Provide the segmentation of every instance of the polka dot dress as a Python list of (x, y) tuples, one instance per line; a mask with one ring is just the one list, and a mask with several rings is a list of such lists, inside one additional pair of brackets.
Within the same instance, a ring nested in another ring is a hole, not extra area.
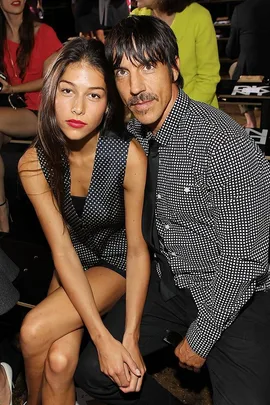
[[(131, 138), (125, 135), (123, 139), (111, 132), (107, 132), (100, 135), (97, 146), (92, 177), (81, 218), (77, 213), (73, 205), (70, 190), (71, 183), (69, 162), (66, 156), (63, 155), (64, 184), (64, 210), (70, 229), (70, 236), (74, 247), (85, 270), (98, 264), (106, 262), (122, 271), (126, 271), (126, 259), (127, 247), (125, 229), (124, 193), (123, 184), (126, 166), (128, 150)], [(43, 151), (39, 146), (37, 150), (42, 170), (48, 183), (50, 184), (50, 173), (48, 169)]]

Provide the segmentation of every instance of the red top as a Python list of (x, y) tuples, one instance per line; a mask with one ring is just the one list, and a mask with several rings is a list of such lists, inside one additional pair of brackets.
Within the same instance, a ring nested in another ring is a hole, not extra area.
[[(46, 59), (52, 54), (61, 48), (62, 44), (58, 38), (54, 30), (46, 24), (42, 23), (35, 36), (35, 43), (30, 58), (30, 62), (26, 71), (26, 74), (23, 80), (19, 77), (19, 70), (16, 61), (16, 54), (19, 44), (9, 40), (6, 40), (6, 45), (5, 49), (4, 60), (10, 84), (14, 86), (23, 83), (25, 83), (39, 79), (43, 77), (43, 65)], [(25, 94), (25, 97), (28, 109), (35, 110), (39, 110), (40, 98), (40, 92), (30, 92)]]

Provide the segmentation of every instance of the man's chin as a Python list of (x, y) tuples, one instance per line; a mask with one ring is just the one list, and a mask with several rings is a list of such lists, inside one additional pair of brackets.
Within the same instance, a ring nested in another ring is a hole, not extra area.
[(150, 114), (147, 112), (139, 112), (134, 110), (132, 111), (131, 111), (134, 117), (140, 122), (144, 125), (149, 126), (155, 122), (155, 121), (152, 116), (152, 114)]

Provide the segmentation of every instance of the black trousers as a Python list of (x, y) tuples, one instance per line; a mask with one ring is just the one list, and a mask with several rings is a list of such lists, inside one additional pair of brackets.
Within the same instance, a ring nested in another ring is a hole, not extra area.
[[(270, 405), (269, 379), (270, 375), (270, 292), (260, 292), (255, 294), (243, 309), (232, 325), (223, 332), (222, 336), (208, 355), (206, 364), (208, 368), (212, 385), (214, 405)], [(179, 290), (178, 295), (168, 301), (164, 301), (159, 291), (159, 278), (153, 274), (150, 285), (141, 326), (140, 348), (143, 355), (147, 355), (167, 346), (163, 339), (166, 334), (166, 329), (174, 330), (184, 335), (197, 314), (197, 308), (188, 289)], [(182, 403), (170, 394), (149, 375), (145, 376), (141, 392), (137, 394), (123, 394), (111, 380), (100, 371), (99, 363), (95, 347), (91, 341), (82, 352), (76, 372), (75, 379), (78, 385), (93, 397), (102, 401), (106, 404), (119, 405), (164, 405), (178, 404)], [(104, 323), (113, 336), (121, 341), (124, 331), (125, 309), (125, 300), (123, 297), (105, 317)]]

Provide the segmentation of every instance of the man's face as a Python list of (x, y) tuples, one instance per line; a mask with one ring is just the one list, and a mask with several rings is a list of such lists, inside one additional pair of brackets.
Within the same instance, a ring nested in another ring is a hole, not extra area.
[(173, 79), (167, 66), (159, 62), (154, 66), (151, 64), (142, 65), (136, 62), (133, 63), (124, 56), (120, 65), (115, 71), (115, 76), (117, 88), (123, 101), (138, 120), (149, 128), (154, 134), (159, 130), (173, 106), (178, 94), (178, 87), (174, 82), (177, 78), (179, 73), (176, 69), (172, 69)]

